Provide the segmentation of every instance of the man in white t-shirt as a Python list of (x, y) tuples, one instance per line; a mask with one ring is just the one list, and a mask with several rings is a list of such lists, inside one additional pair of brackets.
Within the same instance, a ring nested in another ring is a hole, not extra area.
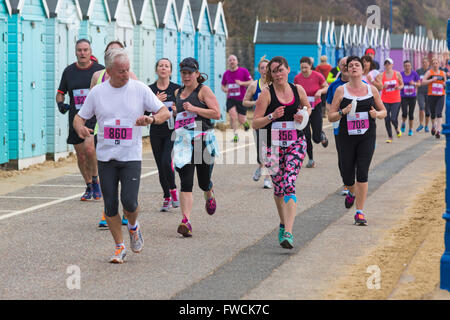
[[(120, 198), (124, 212), (128, 219), (128, 227), (130, 238), (130, 246), (133, 252), (137, 253), (141, 251), (144, 243), (140, 227), (137, 220), (138, 212), (138, 196), (141, 172), (142, 152), (142, 127), (153, 123), (160, 124), (167, 120), (170, 115), (169, 111), (145, 84), (129, 78), (130, 61), (124, 49), (111, 49), (105, 57), (106, 69), (110, 79), (96, 86), (91, 90), (79, 112), (74, 119), (74, 127), (81, 139), (90, 135), (92, 130), (85, 126), (85, 121), (95, 115), (99, 126), (98, 133), (98, 140), (96, 149), (100, 182), (104, 200), (106, 221), (116, 244), (115, 254), (110, 259), (110, 263), (123, 263), (126, 254), (126, 250), (121, 229), (121, 220), (118, 214), (118, 184), (121, 183), (121, 193)], [(144, 115), (145, 111), (155, 113), (151, 116)]]

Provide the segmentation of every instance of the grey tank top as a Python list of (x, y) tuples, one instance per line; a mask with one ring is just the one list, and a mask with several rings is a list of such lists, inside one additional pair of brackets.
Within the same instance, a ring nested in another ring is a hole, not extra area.
[[(176, 109), (178, 114), (185, 111), (183, 106), (184, 102), (190, 102), (194, 106), (199, 107), (204, 109), (208, 109), (208, 106), (199, 100), (198, 95), (203, 84), (199, 84), (195, 90), (185, 99), (181, 99), (181, 94), (185, 88), (184, 86), (179, 89), (176, 98)], [(204, 132), (214, 127), (210, 119), (205, 118), (199, 115), (197, 115), (196, 121), (197, 123), (201, 122), (201, 128), (197, 125), (196, 131), (200, 130)], [(190, 129), (193, 130), (195, 129)]]

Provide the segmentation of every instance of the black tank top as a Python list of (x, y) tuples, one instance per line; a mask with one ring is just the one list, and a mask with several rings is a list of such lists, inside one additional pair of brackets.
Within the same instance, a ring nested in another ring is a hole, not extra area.
[[(284, 113), (283, 117), (274, 120), (270, 123), (264, 127), (264, 128), (267, 133), (267, 146), (270, 147), (271, 145), (271, 133), (272, 123), (282, 121), (294, 121), (294, 115), (297, 113), (300, 106), (300, 99), (299, 94), (297, 88), (294, 84), (290, 83), (289, 84), (294, 95), (294, 102), (291, 104), (285, 107)], [(274, 112), (277, 108), (284, 105), (278, 99), (273, 85), (272, 83), (269, 87), (271, 98), (271, 102), (267, 108), (264, 116)], [(297, 137), (303, 136), (303, 131), (297, 129)]]
[[(199, 100), (198, 95), (203, 84), (199, 84), (195, 90), (185, 99), (181, 99), (181, 94), (185, 88), (184, 86), (179, 89), (176, 98), (176, 104), (177, 114), (185, 111), (183, 105), (184, 102), (190, 102), (194, 106), (199, 107), (204, 109), (208, 109), (208, 106)], [(198, 114), (196, 118), (197, 126), (196, 131), (200, 130), (204, 132), (210, 129), (213, 129), (213, 125), (211, 119), (205, 118), (199, 115)], [(197, 127), (200, 120), (202, 126), (201, 128)], [(190, 129), (193, 130), (195, 129)]]
[[(357, 104), (356, 113), (359, 113), (359, 115), (365, 115), (366, 111), (367, 113), (369, 125), (369, 129), (363, 134), (349, 135), (348, 128), (348, 115), (343, 115), (340, 121), (340, 127), (339, 134), (346, 136), (359, 136), (376, 135), (376, 124), (375, 120), (370, 116), (369, 112), (372, 106), (375, 108), (375, 104), (373, 95), (372, 90), (370, 85), (366, 84), (368, 92), (366, 96), (363, 97), (354, 97), (349, 94), (347, 88), (347, 83), (343, 85), (344, 89), (344, 95), (339, 107), (343, 109), (353, 102), (351, 101), (355, 98), (357, 99)], [(352, 125), (352, 129), (356, 130), (361, 129), (362, 122), (361, 121)]]

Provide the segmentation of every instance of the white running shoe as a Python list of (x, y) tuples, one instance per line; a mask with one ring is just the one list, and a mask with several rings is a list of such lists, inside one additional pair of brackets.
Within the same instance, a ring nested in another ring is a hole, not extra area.
[(141, 252), (144, 244), (144, 240), (141, 231), (140, 226), (138, 223), (137, 226), (136, 230), (133, 230), (129, 229), (130, 241), (130, 245), (131, 249), (134, 253), (138, 253)]
[(116, 246), (115, 252), (113, 256), (111, 257), (109, 262), (111, 263), (122, 264), (126, 255), (126, 250), (125, 246)]
[(261, 167), (258, 167), (255, 172), (253, 176), (253, 180), (255, 181), (259, 181), (259, 180), (261, 176)]
[(264, 187), (262, 188), (267, 189), (271, 189), (272, 187), (272, 183), (270, 178), (265, 178), (264, 181)]

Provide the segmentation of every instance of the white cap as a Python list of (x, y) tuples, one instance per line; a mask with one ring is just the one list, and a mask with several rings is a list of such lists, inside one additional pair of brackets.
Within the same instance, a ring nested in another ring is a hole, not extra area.
[(385, 65), (388, 61), (390, 64), (394, 64), (393, 60), (390, 58), (386, 58), (384, 62)]

